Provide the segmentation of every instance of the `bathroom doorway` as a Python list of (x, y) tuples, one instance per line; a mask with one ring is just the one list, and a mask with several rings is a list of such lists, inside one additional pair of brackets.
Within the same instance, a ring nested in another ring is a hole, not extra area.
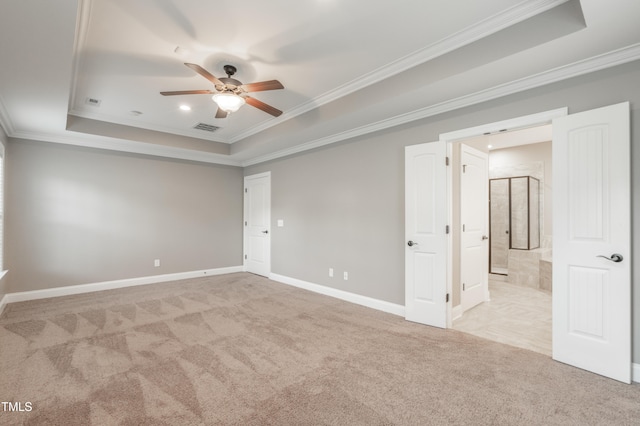
[[(487, 205), (489, 220), (489, 255), (486, 263), (489, 279), (489, 300), (469, 310), (459, 310), (453, 319), (453, 328), (489, 339), (539, 352), (551, 356), (551, 235), (552, 231), (551, 214), (552, 162), (551, 153), (551, 125), (504, 132), (465, 140), (458, 143), (486, 152), (489, 158), (488, 174), (489, 194)], [(460, 270), (466, 266), (460, 263)]]

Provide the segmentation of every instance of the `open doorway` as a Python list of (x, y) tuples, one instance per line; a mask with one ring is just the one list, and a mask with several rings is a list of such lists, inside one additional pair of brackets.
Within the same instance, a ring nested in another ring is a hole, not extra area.
[[(454, 200), (454, 212), (458, 203), (460, 212), (454, 237), (454, 253), (460, 249), (459, 265), (454, 265), (453, 286), (460, 289), (460, 302), (457, 308), (454, 299), (453, 328), (488, 339), (535, 351), (550, 356), (552, 352), (551, 288), (552, 206), (551, 200), (552, 174), (551, 124), (523, 129), (495, 133), (458, 141), (453, 144), (453, 174), (460, 170), (460, 179), (453, 178), (454, 193), (459, 192), (460, 201)], [(468, 284), (464, 282), (472, 267), (465, 256), (466, 216), (480, 216), (478, 211), (464, 213), (468, 198), (476, 195), (464, 189), (466, 162), (464, 153), (468, 147), (487, 154), (487, 167), (486, 198), (483, 206), (486, 210), (485, 255), (482, 264), (487, 281), (487, 296), (483, 302), (470, 305), (467, 301)], [(460, 191), (454, 190), (460, 181)]]
[[(553, 359), (627, 383), (631, 383), (631, 264), (628, 260), (631, 242), (631, 185), (629, 159), (630, 145), (630, 103), (625, 102), (568, 115), (565, 108), (442, 134), (437, 142), (412, 145), (405, 147), (405, 318), (410, 321), (450, 329), (460, 297), (459, 281), (454, 287), (454, 273), (453, 237), (449, 229), (455, 230), (452, 183), (451, 151), (456, 142), (503, 129), (521, 129), (553, 122), (553, 230), (552, 351)], [(520, 333), (529, 333), (527, 326)]]

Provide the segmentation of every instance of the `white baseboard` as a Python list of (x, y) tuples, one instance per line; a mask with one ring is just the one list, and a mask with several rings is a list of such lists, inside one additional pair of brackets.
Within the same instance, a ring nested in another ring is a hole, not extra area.
[(463, 313), (462, 305), (460, 303), (459, 305), (452, 307), (451, 312), (452, 317), (452, 321), (454, 321), (462, 317)]
[(405, 316), (405, 308), (404, 306), (344, 291), (288, 277), (277, 274), (271, 273), (269, 279), (285, 284), (300, 288), (346, 301), (364, 306), (403, 317)]
[(5, 307), (8, 302), (7, 301), (7, 295), (5, 294), (0, 300), (0, 314), (1, 316), (3, 312)]
[(0, 315), (6, 304), (24, 301), (86, 293), (135, 286), (153, 284), (165, 282), (206, 276), (219, 275), (240, 272), (244, 271), (242, 266), (237, 266), (233, 267), (228, 267), (204, 270), (184, 272), (160, 275), (118, 280), (61, 287), (31, 291), (19, 292), (5, 294), (0, 303)]
[[(152, 284), (184, 279), (195, 278), (210, 275), (218, 275), (241, 272), (245, 271), (243, 266), (229, 267), (169, 274), (110, 281), (30, 291), (5, 294), (0, 300), (0, 316), (7, 304), (17, 302), (70, 295), (99, 291), (135, 286)], [(312, 283), (272, 273), (269, 278), (275, 281), (371, 308), (403, 317), (405, 316), (405, 307), (400, 305)], [(640, 384), (640, 364), (632, 363), (632, 381)], [(462, 309), (459, 305), (452, 308), (452, 318), (457, 320), (462, 314)]]

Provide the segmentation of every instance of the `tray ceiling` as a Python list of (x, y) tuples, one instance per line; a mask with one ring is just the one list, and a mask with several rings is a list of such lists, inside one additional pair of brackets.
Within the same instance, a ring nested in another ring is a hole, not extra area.
[[(536, 0), (438, 1), (398, 0), (391, 9), (386, 3), (355, 0), (245, 1), (237, 4), (199, 0), (128, 0), (60, 2), (5, 0), (0, 7), (0, 51), (4, 63), (0, 69), (0, 123), (9, 136), (237, 165), (246, 165), (351, 137), (640, 58), (640, 31), (635, 18), (640, 15), (640, 3), (634, 0)], [(209, 95), (160, 96), (161, 91), (213, 89), (213, 84), (183, 65), (187, 62), (200, 65), (220, 79), (225, 63), (238, 67), (236, 78), (244, 83), (278, 79), (286, 89), (255, 93), (251, 95), (285, 112), (277, 118), (248, 105), (224, 119), (215, 119), (216, 107)], [(190, 111), (181, 110), (180, 105), (189, 105)]]

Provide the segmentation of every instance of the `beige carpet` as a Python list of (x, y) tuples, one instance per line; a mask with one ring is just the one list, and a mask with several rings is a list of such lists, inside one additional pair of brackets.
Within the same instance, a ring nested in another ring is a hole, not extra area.
[(32, 411), (16, 412), (0, 411), (0, 424), (87, 425), (316, 425), (541, 424), (612, 425), (637, 424), (640, 417), (640, 386), (622, 384), (555, 362), (544, 355), (489, 341), (452, 330), (441, 330), (406, 322), (402, 318), (282, 285), (254, 275), (242, 273), (8, 305), (0, 321), (0, 400), (32, 404)]

